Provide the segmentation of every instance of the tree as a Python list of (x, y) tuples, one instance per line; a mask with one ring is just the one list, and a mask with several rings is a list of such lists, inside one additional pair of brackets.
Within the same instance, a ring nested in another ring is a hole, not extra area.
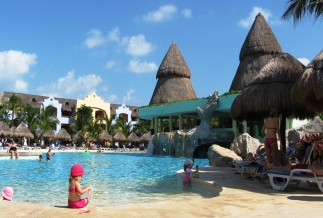
[(136, 133), (136, 135), (141, 136), (145, 133), (147, 133), (150, 129), (150, 125), (151, 121), (149, 120), (147, 120), (137, 119), (137, 123), (134, 126), (132, 131)]
[(37, 127), (40, 132), (40, 138), (43, 139), (43, 136), (46, 132), (51, 130), (56, 129), (56, 125), (60, 122), (57, 119), (52, 117), (52, 116), (54, 112), (55, 108), (51, 107), (52, 106), (46, 107), (46, 108), (42, 105), (40, 113), (38, 119), (37, 123)]
[(74, 132), (81, 132), (83, 136), (88, 136), (89, 126), (93, 125), (93, 121), (94, 123), (92, 112), (93, 112), (92, 108), (84, 105), (81, 106), (81, 107), (77, 109), (74, 119), (74, 121), (71, 125), (70, 127), (73, 131)]
[(293, 18), (294, 23), (296, 23), (303, 19), (305, 15), (310, 14), (310, 15), (314, 15), (314, 19), (316, 20), (320, 17), (323, 16), (323, 0), (288, 0), (288, 7), (287, 9), (282, 16), (282, 19), (287, 20), (291, 18)]
[(130, 135), (131, 131), (130, 132), (131, 126), (131, 124), (126, 122), (125, 120), (119, 117), (116, 121), (117, 122), (113, 125), (113, 129), (111, 133), (113, 135), (117, 133), (118, 131), (122, 132), (127, 138)]
[(17, 125), (21, 122), (17, 119), (17, 115), (22, 111), (23, 105), (22, 100), (14, 93), (9, 99), (7, 102), (6, 100), (2, 109), (4, 111), (6, 111), (6, 115), (10, 121), (9, 126), (14, 126), (15, 124)]
[(24, 112), (20, 113), (20, 120), (25, 123), (28, 127), (28, 129), (32, 132), (34, 132), (37, 128), (38, 123), (39, 119), (39, 115), (40, 111), (38, 108), (34, 108), (31, 104), (28, 103), (23, 106), (23, 111)]

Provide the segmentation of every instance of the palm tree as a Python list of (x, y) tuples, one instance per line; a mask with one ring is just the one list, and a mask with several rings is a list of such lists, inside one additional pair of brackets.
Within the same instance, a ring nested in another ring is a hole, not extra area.
[(147, 133), (150, 129), (150, 121), (148, 120), (137, 119), (137, 122), (135, 126), (134, 124), (133, 132), (137, 133), (136, 134), (136, 135), (141, 136), (145, 133)]
[(23, 113), (19, 114), (21, 115), (20, 120), (25, 123), (28, 127), (28, 129), (32, 132), (34, 132), (37, 128), (38, 121), (39, 115), (39, 109), (35, 108), (30, 104), (29, 103), (25, 105), (24, 105), (23, 109)]
[(21, 99), (14, 93), (9, 99), (7, 102), (6, 100), (2, 109), (2, 110), (6, 110), (8, 112), (7, 115), (9, 115), (10, 123), (9, 125), (13, 127), (15, 122), (17, 124), (21, 122), (18, 119), (17, 121), (17, 116), (21, 111), (23, 107), (23, 104)]
[(288, 0), (288, 7), (287, 9), (282, 16), (282, 19), (287, 20), (291, 18), (292, 16), (294, 23), (300, 22), (299, 21), (307, 14), (314, 15), (316, 21), (319, 17), (323, 16), (323, 1), (321, 0)]
[(131, 124), (126, 122), (124, 119), (120, 118), (116, 120), (116, 124), (113, 125), (113, 129), (111, 133), (113, 135), (117, 133), (118, 131), (123, 133), (127, 138), (131, 132), (130, 130)]
[(53, 114), (55, 109), (54, 108), (49, 106), (49, 107), (44, 108), (44, 106), (42, 106), (41, 109), (38, 119), (38, 123), (37, 125), (40, 132), (40, 137), (42, 141), (43, 139), (43, 134), (51, 130), (56, 129), (56, 125), (59, 124), (59, 120), (56, 120), (58, 119), (52, 117)]
[(94, 121), (93, 122), (93, 117), (92, 112), (93, 112), (92, 108), (84, 105), (81, 106), (81, 107), (77, 109), (74, 119), (74, 121), (70, 126), (70, 127), (75, 133), (77, 132), (81, 132), (83, 136), (87, 135), (88, 130), (90, 125), (92, 125)]

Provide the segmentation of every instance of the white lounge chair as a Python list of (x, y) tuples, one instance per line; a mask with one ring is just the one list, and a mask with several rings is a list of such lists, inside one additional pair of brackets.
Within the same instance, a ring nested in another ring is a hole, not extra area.
[[(271, 186), (276, 190), (285, 190), (287, 186), (291, 184), (292, 183), (296, 186), (298, 186), (300, 182), (309, 182), (316, 183), (318, 186), (321, 192), (323, 192), (323, 176), (319, 176), (314, 173), (313, 173), (311, 169), (294, 169), (290, 171), (268, 171), (267, 174), (269, 178)], [(275, 178), (280, 178), (285, 179), (287, 180), (279, 184), (275, 182)]]

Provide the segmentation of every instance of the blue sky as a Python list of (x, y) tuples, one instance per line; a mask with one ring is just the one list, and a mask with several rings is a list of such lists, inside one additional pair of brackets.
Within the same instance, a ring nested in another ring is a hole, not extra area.
[(116, 1), (102, 0), (48, 0), (44, 1), (34, 0), (3, 0), (0, 4), (0, 92), (7, 91), (40, 95), (50, 95), (55, 97), (81, 99), (94, 91), (105, 100), (112, 103), (123, 103), (136, 106), (148, 105), (157, 82), (156, 75), (159, 66), (173, 41), (177, 44), (192, 73), (191, 81), (198, 97), (206, 97), (217, 89), (220, 95), (228, 91), (239, 64), (239, 52), (257, 13), (261, 12), (267, 20), (283, 50), (306, 64), (316, 56), (323, 48), (323, 19), (314, 22), (314, 18), (308, 17), (296, 26), (291, 21), (283, 22), (279, 19), (286, 8), (286, 1), (248, 0), (234, 0), (230, 1), (210, 0), (199, 1), (187, 0), (168, 1), (162, 0), (120, 0)]

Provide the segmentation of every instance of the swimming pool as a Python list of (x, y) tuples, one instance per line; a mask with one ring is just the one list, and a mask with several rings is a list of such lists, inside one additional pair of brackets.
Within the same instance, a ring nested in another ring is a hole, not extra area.
[[(61, 152), (52, 157), (50, 163), (42, 162), (38, 162), (38, 158), (14, 159), (0, 158), (1, 169), (0, 176), (0, 189), (6, 186), (10, 186), (15, 190), (14, 201), (25, 202), (59, 206), (66, 206), (67, 202), (68, 180), (71, 166), (75, 163), (80, 163), (84, 168), (85, 174), (81, 182), (82, 186), (91, 185), (94, 189), (94, 196), (91, 203), (98, 206), (113, 205), (119, 205), (149, 202), (155, 199), (161, 200), (166, 197), (169, 198), (179, 195), (196, 195), (194, 192), (183, 190), (182, 186), (176, 181), (176, 171), (182, 168), (185, 158), (161, 157), (130, 154), (105, 154), (92, 153), (85, 155), (82, 153), (67, 153)], [(208, 166), (208, 160), (204, 159), (198, 159), (194, 162), (201, 166)]]

